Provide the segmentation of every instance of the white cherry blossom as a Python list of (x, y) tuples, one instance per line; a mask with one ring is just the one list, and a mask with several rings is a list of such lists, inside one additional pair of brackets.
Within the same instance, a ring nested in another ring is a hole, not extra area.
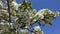
[(18, 6), (21, 6), (21, 4), (18, 4)]
[(29, 26), (25, 26), (25, 28), (29, 28)]
[(32, 20), (35, 21), (36, 21), (36, 19)]
[(40, 10), (39, 10), (37, 14), (44, 14), (46, 10), (49, 10), (47, 9), (42, 9)]
[(12, 3), (12, 5), (15, 9), (16, 7), (16, 11), (18, 8), (18, 2), (17, 4), (14, 0)]
[(59, 12), (55, 11), (57, 12), (53, 12), (54, 16), (54, 17), (59, 16)]
[(0, 24), (3, 25), (5, 24), (3, 23), (2, 21)]
[(55, 12), (57, 12), (57, 16), (59, 16), (60, 15), (58, 11)]
[(10, 23), (10, 25), (13, 25), (13, 23)]
[(50, 10), (48, 11), (50, 15), (51, 14), (54, 13)]
[(36, 11), (36, 9), (32, 9), (35, 11)]
[(0, 2), (0, 6), (4, 5), (3, 4), (1, 0)]
[(34, 34), (36, 33), (31, 33)]
[(35, 26), (34, 29), (36, 31), (40, 31), (38, 30), (42, 31), (41, 30), (39, 26)]

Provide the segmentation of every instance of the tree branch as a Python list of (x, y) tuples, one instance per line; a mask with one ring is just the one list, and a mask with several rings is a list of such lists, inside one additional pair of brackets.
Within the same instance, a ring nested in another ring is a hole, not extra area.
[(0, 18), (8, 22), (10, 22), (8, 20), (1, 16), (0, 17)]
[(6, 8), (1, 8), (0, 6), (0, 9), (7, 10)]
[(8, 9), (9, 17), (9, 22), (11, 22), (11, 16), (10, 9), (9, 0), (7, 0)]

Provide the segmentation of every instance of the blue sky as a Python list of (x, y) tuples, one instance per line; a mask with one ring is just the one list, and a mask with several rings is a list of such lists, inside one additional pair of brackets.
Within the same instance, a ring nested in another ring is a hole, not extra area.
[[(39, 9), (47, 8), (53, 11), (59, 11), (60, 13), (60, 0), (31, 0), (32, 4), (32, 6), (34, 9), (41, 10)], [(54, 25), (50, 26), (44, 26), (46, 27), (41, 26), (41, 28), (44, 32), (44, 34), (60, 34), (60, 16), (59, 16), (57, 17), (56, 18), (56, 19), (52, 21), (52, 24)], [(17, 0), (18, 3), (21, 1)]]

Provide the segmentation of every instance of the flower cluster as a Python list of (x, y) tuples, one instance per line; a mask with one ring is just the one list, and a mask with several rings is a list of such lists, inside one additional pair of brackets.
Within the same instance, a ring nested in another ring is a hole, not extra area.
[(60, 14), (58, 13), (60, 12), (54, 12), (50, 10), (46, 9), (41, 9), (43, 10), (39, 10), (36, 14), (35, 17), (38, 16), (38, 18), (44, 19), (45, 16), (43, 15), (51, 15), (49, 16), (53, 15), (53, 17), (55, 17)]
[(17, 11), (18, 9), (19, 4), (17, 2), (13, 1), (11, 3), (11, 7), (12, 5), (14, 9), (15, 8)]
[(58, 11), (54, 11), (54, 12), (48, 9), (43, 9), (39, 10), (35, 15), (34, 14), (33, 21), (37, 22), (36, 21), (40, 23), (43, 22), (43, 24), (47, 24), (52, 25), (51, 22), (55, 17), (56, 19), (56, 16), (59, 16), (59, 12)]
[(33, 32), (36, 32), (31, 34), (44, 34), (43, 31), (42, 32), (40, 26), (36, 26), (33, 28)]
[(39, 26), (35, 26), (34, 29), (36, 31), (41, 31), (40, 27)]

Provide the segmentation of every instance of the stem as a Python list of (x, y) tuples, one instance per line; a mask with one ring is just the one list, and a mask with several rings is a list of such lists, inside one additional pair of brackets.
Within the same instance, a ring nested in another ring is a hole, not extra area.
[(10, 9), (9, 0), (7, 0), (8, 9), (9, 17), (9, 22), (11, 22), (11, 16)]
[(0, 16), (0, 18), (8, 22), (10, 22), (2, 16)]
[(0, 6), (0, 9), (7, 10), (6, 8), (1, 8)]

